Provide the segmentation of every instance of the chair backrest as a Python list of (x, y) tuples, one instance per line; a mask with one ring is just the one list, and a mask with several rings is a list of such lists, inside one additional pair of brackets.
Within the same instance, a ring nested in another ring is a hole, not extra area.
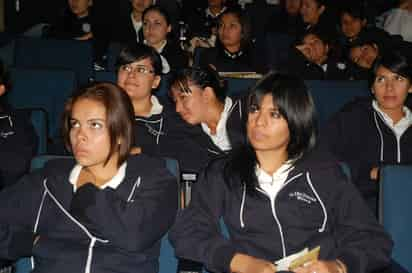
[(8, 66), (10, 66), (14, 65), (15, 59), (15, 42), (14, 40), (7, 43), (8, 44), (3, 44), (0, 48), (0, 57), (4, 64)]
[[(177, 268), (177, 264), (178, 262), (176, 257), (174, 253), (174, 249), (170, 243), (168, 238), (168, 234), (165, 234), (161, 240), (161, 244), (159, 260), (159, 273), (172, 273), (176, 272)], [(165, 157), (164, 160), (165, 160), (167, 169), (176, 177), (178, 185), (178, 192), (177, 196), (178, 208), (182, 207), (181, 206), (180, 201), (180, 192), (179, 188), (180, 184), (180, 170), (179, 165), (177, 160), (170, 158)]]
[(255, 85), (257, 80), (256, 79), (228, 78), (224, 78), (227, 83), (227, 92), (228, 96), (240, 96), (247, 95), (250, 88), (254, 86)]
[(116, 83), (117, 81), (116, 73), (113, 71), (96, 71), (94, 75), (94, 81), (99, 82), (107, 82)]
[(15, 67), (36, 68), (46, 68), (65, 69), (74, 71), (79, 84), (86, 84), (93, 75), (93, 55), (92, 44), (86, 41), (68, 40), (40, 39), (41, 38), (21, 38), (16, 40), (15, 55)]
[(409, 272), (412, 272), (412, 256), (410, 252), (410, 248), (412, 244), (412, 237), (410, 232), (412, 225), (412, 213), (411, 215), (412, 201), (411, 197), (412, 189), (412, 165), (389, 165), (381, 168), (380, 171), (380, 190), (379, 213), (380, 221), (388, 232), (389, 232), (394, 242), (394, 246), (392, 254), (392, 259), (404, 269)]
[(338, 111), (348, 102), (356, 97), (365, 97), (370, 95), (368, 85), (366, 81), (305, 81), (310, 91), (317, 109), (319, 122), (321, 127), (332, 115)]
[(38, 138), (38, 144), (37, 155), (45, 154), (47, 152), (48, 134), (48, 119), (47, 112), (44, 110), (39, 108), (35, 108), (29, 109), (31, 108), (27, 109), (23, 109), (29, 111), (30, 111), (30, 116), (31, 122), (34, 128)]
[(10, 70), (11, 74), (11, 79), (13, 83), (13, 88), (7, 95), (8, 102), (16, 108), (39, 108), (44, 110), (48, 113), (49, 135), (51, 137), (57, 136), (59, 132), (61, 118), (64, 108), (64, 103), (76, 87), (75, 73), (67, 70), (33, 69), (14, 68)]

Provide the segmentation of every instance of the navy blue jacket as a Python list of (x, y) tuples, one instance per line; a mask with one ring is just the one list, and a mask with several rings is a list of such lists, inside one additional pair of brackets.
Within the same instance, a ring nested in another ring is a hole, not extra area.
[(33, 157), (37, 150), (38, 141), (37, 136), (31, 123), (29, 117), (28, 112), (14, 110), (6, 106), (2, 108), (0, 107), (0, 185), (0, 189), (13, 184), (28, 171), (32, 157)]
[[(230, 177), (237, 181), (236, 186), (229, 187), (225, 180), (224, 169), (227, 158), (215, 161), (207, 168), (193, 188), (190, 205), (178, 215), (174, 226), (169, 234), (177, 256), (203, 263), (212, 272), (229, 272), (230, 263), (235, 253), (242, 253), (270, 261), (274, 261), (306, 248), (320, 247), (320, 258), (325, 260), (340, 259), (351, 273), (361, 273), (368, 272), (386, 265), (389, 261), (392, 244), (383, 227), (379, 225), (354, 186), (345, 179), (337, 164), (330, 162), (325, 163), (310, 158), (298, 161), (273, 201), (266, 192), (257, 187), (257, 197), (246, 193), (244, 188), (235, 173)], [(219, 222), (222, 217), (231, 237), (227, 239), (220, 233)]]
[(368, 98), (363, 98), (348, 103), (330, 120), (324, 129), (321, 134), (321, 147), (330, 151), (340, 160), (346, 162), (350, 168), (352, 179), (366, 199), (371, 198), (376, 198), (378, 193), (378, 183), (370, 179), (370, 172), (373, 167), (378, 167), (382, 164), (412, 164), (412, 125), (407, 129), (398, 141), (395, 135), (391, 128), (387, 126), (380, 114), (375, 111), (372, 106), (372, 99)]
[[(100, 189), (89, 183), (79, 188), (73, 194), (73, 187), (68, 178), (75, 164), (73, 159), (50, 161), (45, 168), (26, 177), (13, 187), (8, 188), (0, 194), (0, 258), (11, 259), (34, 255), (34, 272), (38, 273), (45, 272), (49, 273), (96, 272), (102, 273), (127, 272), (154, 273), (158, 271), (158, 260), (160, 240), (173, 223), (177, 207), (177, 184), (175, 178), (168, 171), (163, 160), (152, 158), (144, 155), (132, 156), (127, 160), (126, 177), (116, 189), (109, 188)], [(39, 238), (33, 248), (33, 240), (35, 236)]]

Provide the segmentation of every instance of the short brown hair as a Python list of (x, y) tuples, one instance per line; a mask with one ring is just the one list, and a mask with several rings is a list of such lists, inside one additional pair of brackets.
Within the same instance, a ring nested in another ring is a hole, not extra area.
[[(106, 111), (106, 120), (109, 133), (110, 143), (110, 152), (106, 160), (105, 164), (109, 161), (110, 157), (117, 151), (119, 154), (118, 167), (128, 158), (133, 142), (133, 119), (134, 113), (132, 104), (126, 92), (120, 87), (112, 83), (104, 82), (98, 82), (84, 88), (79, 89), (74, 94), (66, 103), (63, 115), (63, 129), (62, 134), (67, 149), (71, 151), (70, 132), (70, 121), (72, 114), (73, 105), (78, 101), (82, 99), (88, 99), (102, 103)], [(118, 142), (119, 138), (121, 140), (120, 145)]]

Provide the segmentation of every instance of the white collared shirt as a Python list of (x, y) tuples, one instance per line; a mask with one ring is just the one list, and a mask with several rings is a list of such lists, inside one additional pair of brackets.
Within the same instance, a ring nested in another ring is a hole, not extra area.
[(161, 114), (163, 110), (163, 106), (160, 103), (157, 97), (153, 95), (152, 95), (150, 99), (151, 99), (152, 107), (150, 111), (149, 116)]
[(133, 13), (131, 13), (131, 16), (132, 24), (135, 30), (137, 38), (136, 39), (138, 43), (139, 41), (139, 32), (143, 25), (143, 22), (141, 21), (136, 21), (134, 17), (133, 18)]
[[(109, 188), (115, 189), (120, 185), (123, 180), (125, 176), (127, 164), (127, 162), (124, 162), (120, 167), (117, 172), (115, 176), (103, 185), (100, 186), (100, 189), (104, 189), (107, 187), (111, 187)], [(82, 165), (76, 164), (72, 170), (69, 177), (69, 181), (73, 186), (73, 192), (76, 192), (77, 188), (77, 182), (81, 171), (83, 167)]]
[(381, 110), (376, 100), (373, 100), (372, 105), (375, 110), (380, 114), (384, 121), (386, 125), (392, 129), (395, 132), (397, 139), (401, 139), (400, 138), (405, 131), (412, 125), (412, 114), (409, 108), (405, 106), (403, 107), (404, 117), (395, 124), (391, 118), (385, 112)]
[[(166, 58), (161, 54), (163, 50), (167, 44), (167, 40), (165, 40), (162, 45), (161, 45), (159, 49), (155, 49), (160, 55), (162, 63), (162, 73), (166, 74), (170, 72), (170, 66)], [(147, 45), (147, 41), (145, 39), (143, 43)]]
[(224, 12), (224, 11), (228, 8), (224, 7), (216, 14), (213, 14), (209, 8), (207, 8), (205, 12), (206, 14), (206, 16), (211, 16), (212, 18), (216, 18)]
[(294, 168), (290, 161), (286, 161), (276, 172), (274, 172), (272, 176), (267, 173), (257, 165), (255, 169), (255, 173), (258, 180), (259, 185), (271, 198), (273, 200), (282, 187), (284, 183), (285, 183), (290, 171)]
[(216, 128), (216, 134), (211, 134), (211, 130), (209, 128), (206, 123), (201, 123), (202, 128), (205, 133), (210, 137), (214, 144), (218, 147), (223, 151), (227, 151), (232, 149), (231, 145), (227, 131), (227, 126), (226, 128), (228, 118), (233, 104), (232, 99), (226, 96), (224, 108), (222, 112)]

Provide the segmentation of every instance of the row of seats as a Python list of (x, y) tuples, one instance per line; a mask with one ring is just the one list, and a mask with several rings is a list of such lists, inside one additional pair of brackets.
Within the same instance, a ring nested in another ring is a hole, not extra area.
[[(28, 68), (11, 68), (11, 76), (14, 87), (12, 91), (8, 93), (8, 101), (16, 108), (44, 109), (46, 119), (46, 125), (40, 124), (36, 129), (39, 134), (42, 152), (50, 139), (56, 139), (60, 134), (61, 118), (64, 108), (64, 104), (67, 99), (76, 88), (77, 85), (75, 72), (69, 70)], [(319, 117), (320, 125), (324, 124), (327, 119), (334, 113), (338, 111), (344, 104), (355, 97), (364, 96), (368, 96), (369, 92), (367, 83), (363, 81), (306, 81), (307, 84), (310, 89), (316, 105)], [(237, 96), (246, 94), (251, 87), (256, 83), (256, 79), (243, 79), (227, 78), (228, 95)], [(96, 72), (95, 79), (98, 81), (103, 81), (116, 82), (116, 73), (105, 71), (103, 72)], [(169, 86), (167, 77), (165, 77), (156, 93), (159, 96), (167, 96)], [(48, 128), (47, 133), (45, 135), (43, 128)]]

